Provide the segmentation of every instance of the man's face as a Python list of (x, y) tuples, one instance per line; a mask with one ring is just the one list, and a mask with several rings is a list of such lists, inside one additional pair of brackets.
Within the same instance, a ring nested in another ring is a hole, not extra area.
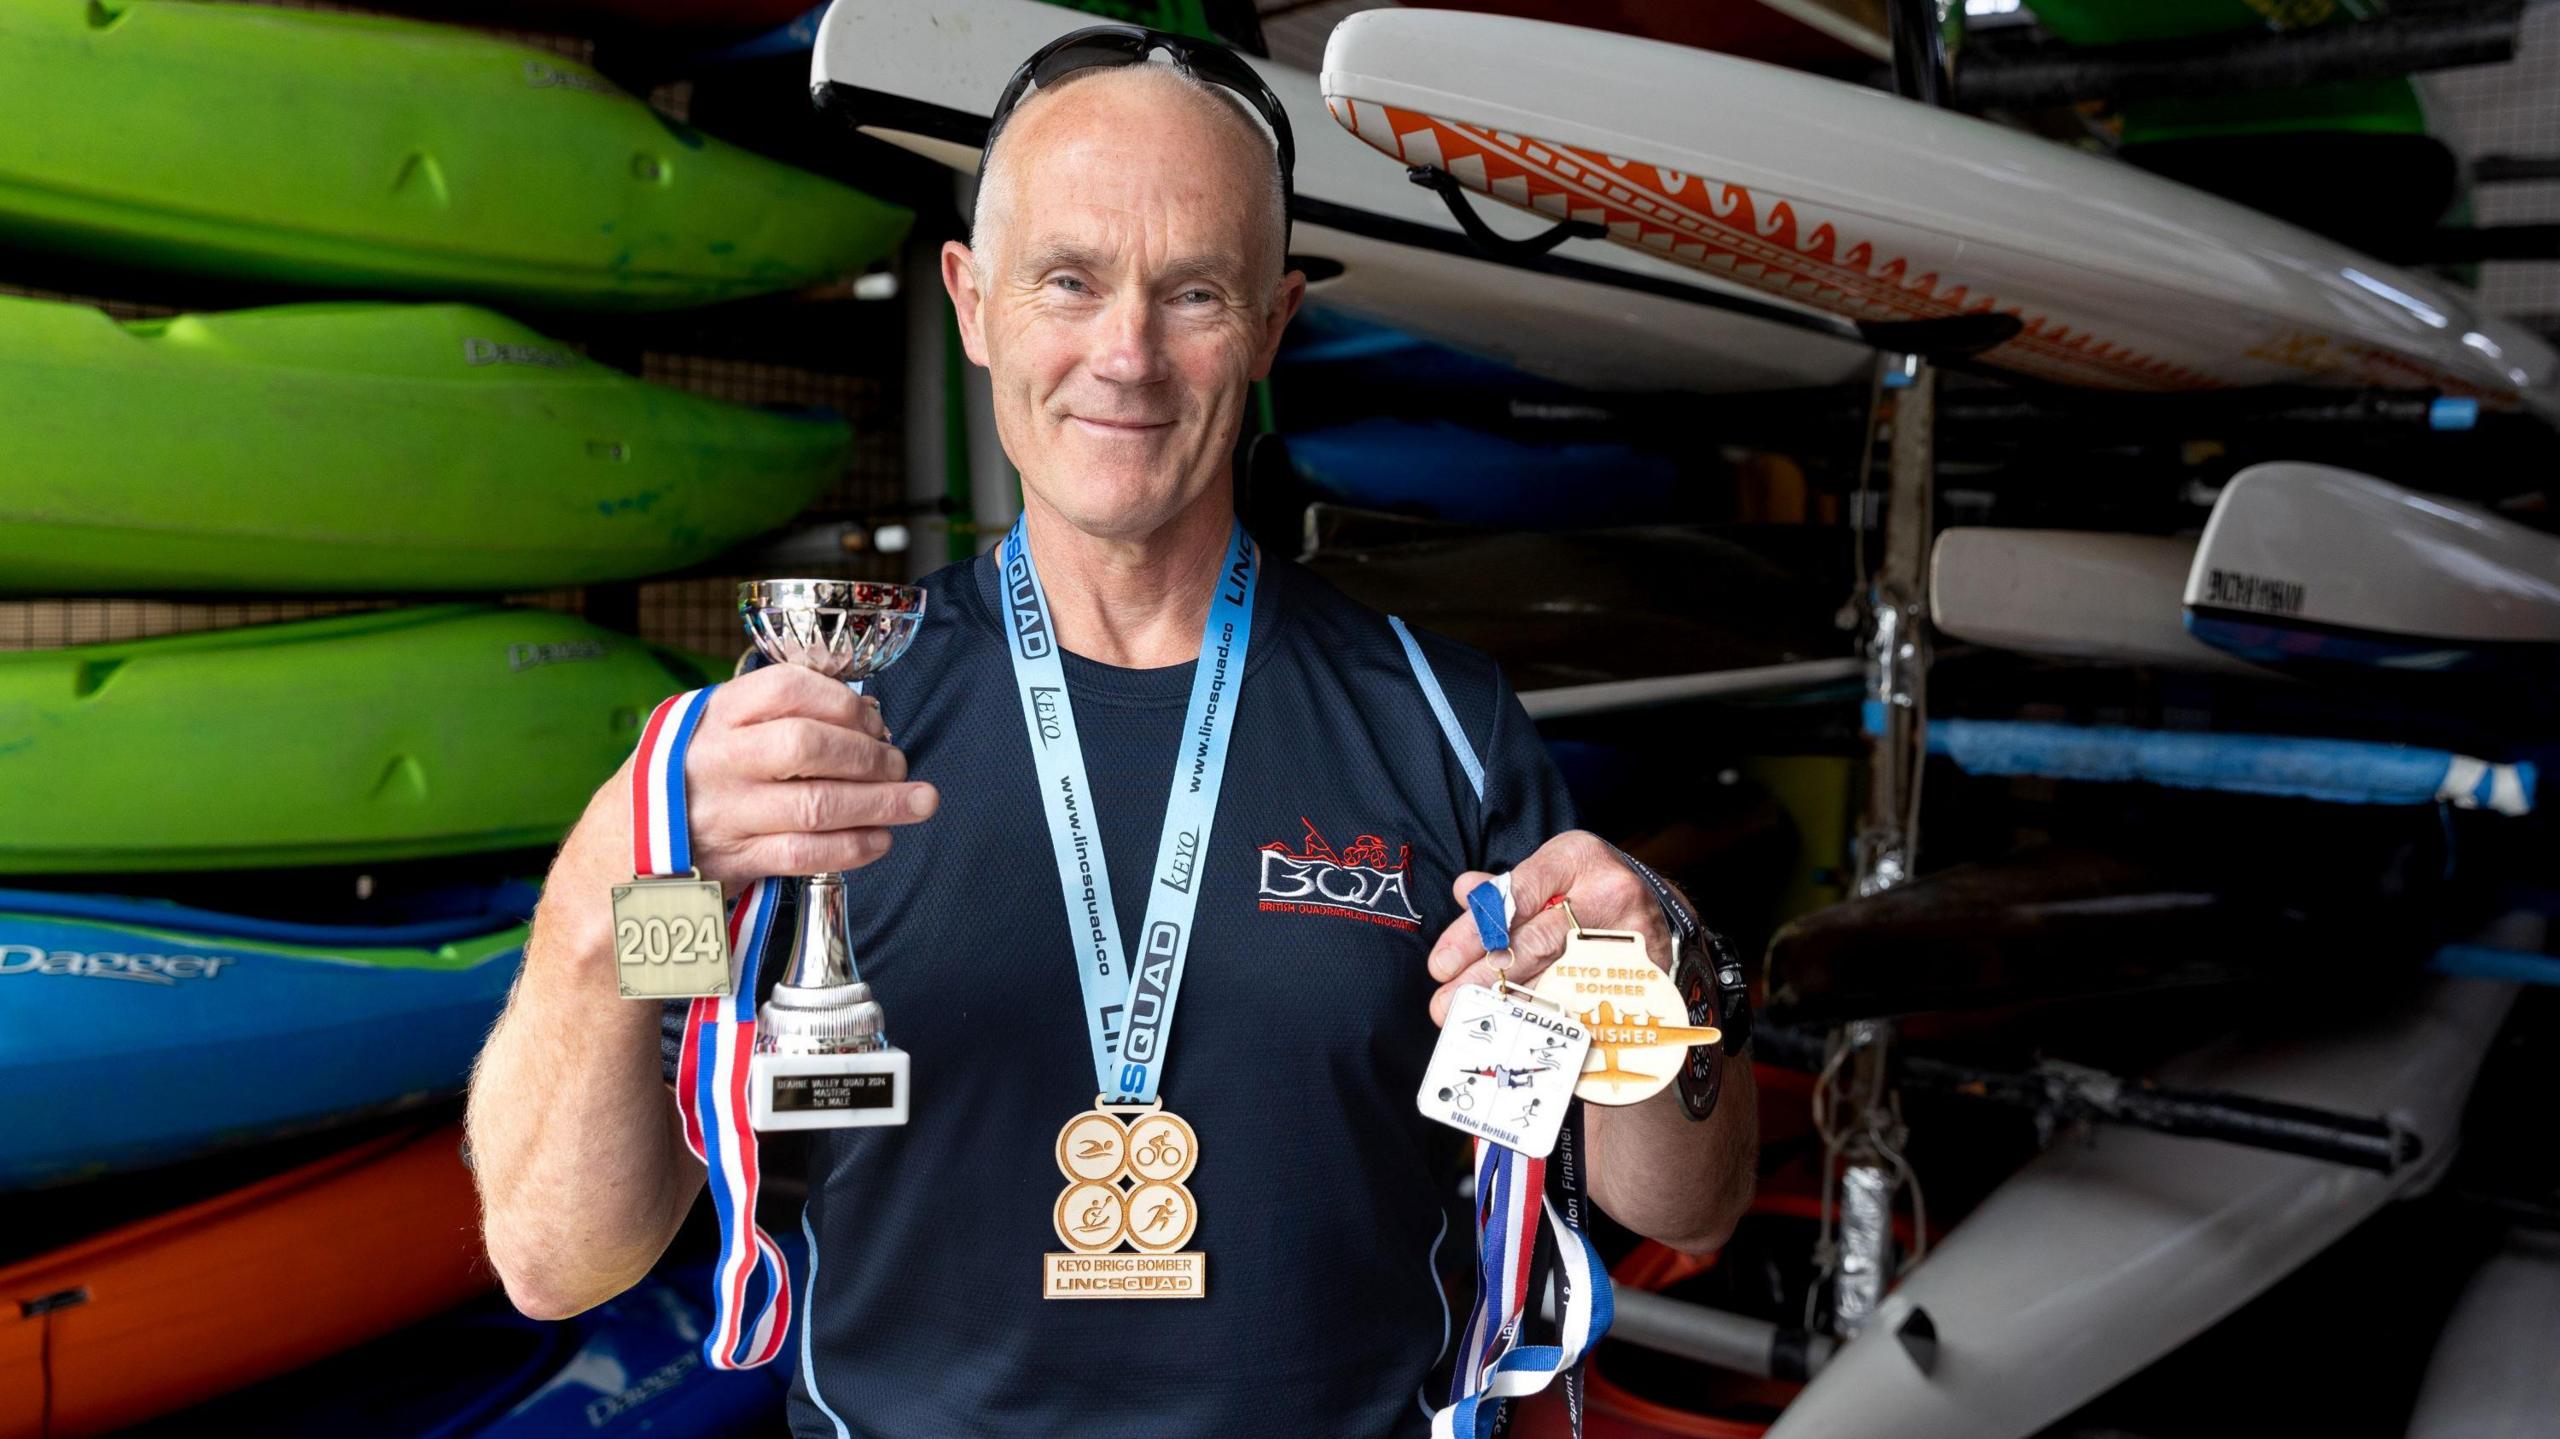
[(1267, 375), (1283, 328), (1303, 293), (1303, 277), (1281, 279), (1257, 186), (1268, 186), (1268, 159), (1253, 135), (1165, 84), (1098, 76), (1071, 85), (1014, 118), (1004, 139), (1011, 191), (975, 265), (961, 245), (946, 246), (945, 269), (969, 357), (990, 369), (998, 431), (1028, 490), (1086, 533), (1121, 539), (1153, 533), (1225, 481), (1250, 382)]

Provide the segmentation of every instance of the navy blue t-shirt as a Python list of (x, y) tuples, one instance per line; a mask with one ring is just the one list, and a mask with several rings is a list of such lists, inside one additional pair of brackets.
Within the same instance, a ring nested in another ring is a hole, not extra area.
[[(1286, 561), (1266, 565), (1223, 792), (1199, 868), (1200, 904), (1163, 1073), (1162, 1100), (1196, 1130), (1198, 1229), (1186, 1248), (1207, 1254), (1205, 1299), (1044, 1301), (1043, 1254), (1061, 1250), (1051, 1213), (1066, 1184), (1053, 1153), (1059, 1128), (1096, 1098), (1073, 948), (997, 605), (996, 563), (987, 556), (935, 573), (924, 629), (902, 661), (871, 683), (912, 774), (942, 791), (936, 817), (898, 830), (890, 853), (848, 878), (856, 954), (912, 1067), (912, 1116), (906, 1127), (820, 1132), (810, 1150), (808, 1340), (791, 1407), (795, 1433), (818, 1439), (942, 1439), (958, 1435), (1076, 1435), (1081, 1439), (1422, 1434), (1428, 1427), (1421, 1389), (1450, 1337), (1433, 1251), (1472, 1242), (1444, 1220), (1445, 1152), (1413, 1100), (1433, 1041), (1427, 949), (1459, 911), (1449, 891), (1461, 871), (1511, 867), (1572, 821), (1564, 788), (1518, 701), (1483, 655), (1430, 635), (1416, 637), (1481, 772), (1481, 797), (1388, 621)], [(1121, 670), (1068, 655), (1064, 659), (1124, 940), (1139, 934), (1193, 669)]]

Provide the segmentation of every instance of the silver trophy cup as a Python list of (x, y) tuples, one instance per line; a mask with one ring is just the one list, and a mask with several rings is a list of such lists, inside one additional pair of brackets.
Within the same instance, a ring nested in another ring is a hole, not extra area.
[[(883, 1009), (855, 972), (841, 873), (779, 879), (776, 912), (757, 969), (782, 976), (760, 1009), (750, 1080), (750, 1119), (762, 1130), (902, 1125), (909, 1115), (908, 1055), (886, 1043)], [(768, 662), (797, 665), (852, 685), (884, 669), (904, 652), (920, 627), (927, 596), (921, 587), (845, 580), (783, 579), (742, 583), (738, 605), (746, 633)]]

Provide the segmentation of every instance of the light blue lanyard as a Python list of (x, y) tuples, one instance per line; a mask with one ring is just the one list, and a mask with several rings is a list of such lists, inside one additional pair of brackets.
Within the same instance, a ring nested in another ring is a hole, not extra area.
[[(1192, 936), (1200, 870), (1206, 857), (1249, 648), (1259, 549), (1235, 524), (1204, 628), (1143, 924), (1144, 940), (1133, 962), (1121, 941), (1104, 849), (1050, 611), (1029, 551), (1024, 521), (1017, 519), (1000, 553), (1011, 655), (1076, 953), (1079, 978), (1100, 1095), (1121, 1103), (1153, 1103), (1166, 1065), (1170, 1025)], [(1132, 966), (1125, 980), (1115, 977), (1123, 964)]]

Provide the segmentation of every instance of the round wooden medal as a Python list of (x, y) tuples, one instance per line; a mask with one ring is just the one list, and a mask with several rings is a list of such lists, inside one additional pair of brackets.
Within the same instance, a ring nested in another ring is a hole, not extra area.
[(1687, 1025), (1688, 1010), (1675, 981), (1649, 958), (1641, 936), (1631, 932), (1576, 929), (1561, 956), (1530, 985), (1533, 992), (1577, 1018), (1590, 1033), (1591, 1043), (1574, 1093), (1583, 1100), (1604, 1105), (1632, 1105), (1661, 1092), (1679, 1074), (1691, 1046), (1721, 1041), (1720, 1029)]

